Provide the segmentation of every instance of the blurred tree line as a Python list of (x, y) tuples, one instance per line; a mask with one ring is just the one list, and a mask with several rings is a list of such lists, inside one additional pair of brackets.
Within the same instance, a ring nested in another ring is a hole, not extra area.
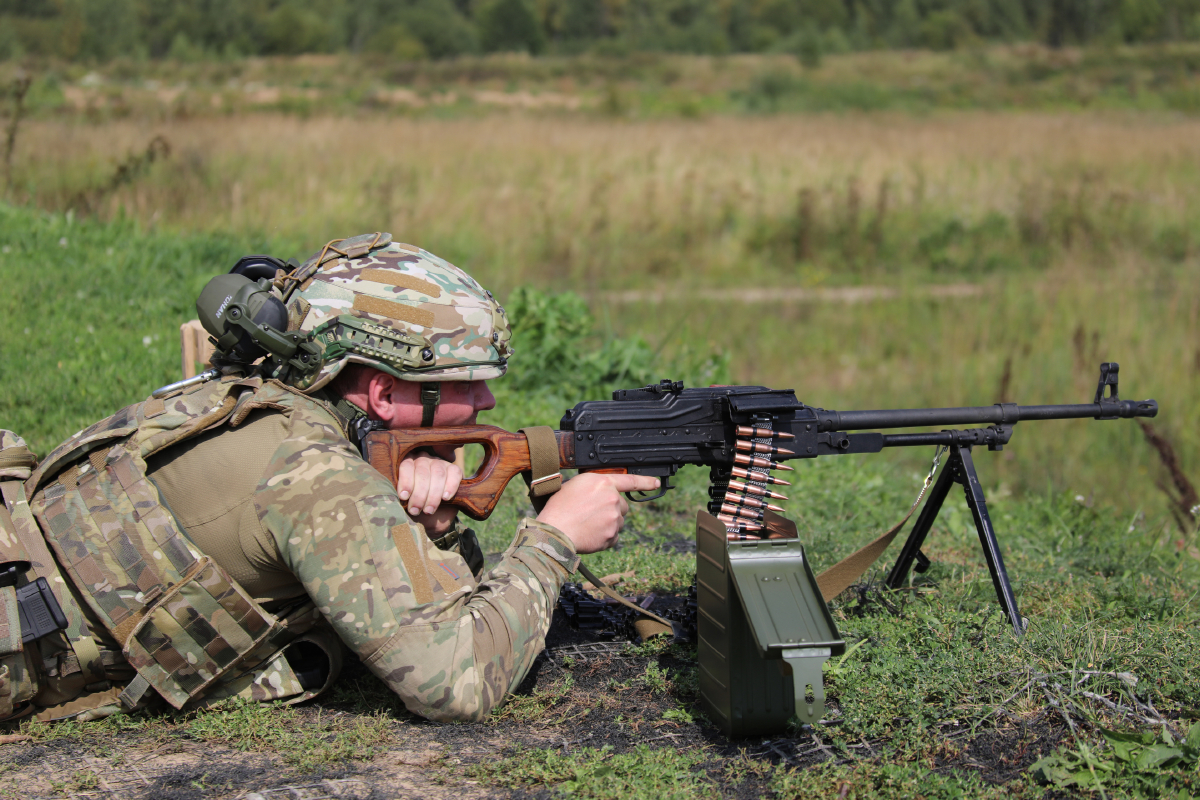
[(792, 52), (808, 63), (816, 63), (822, 54), (880, 48), (950, 49), (985, 42), (1041, 41), (1052, 46), (1099, 43), (1127, 43), (1200, 39), (1200, 0), (0, 0), (0, 59), (36, 55), (97, 62), (120, 57), (191, 59), (261, 55), (341, 52), (370, 53), (411, 60), (498, 51), (622, 54), (644, 50), (714, 54), (733, 52)]

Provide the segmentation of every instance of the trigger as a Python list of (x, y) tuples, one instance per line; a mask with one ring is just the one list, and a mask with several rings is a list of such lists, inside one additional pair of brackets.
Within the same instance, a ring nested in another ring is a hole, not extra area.
[(669, 483), (669, 476), (662, 478), (660, 485), (660, 491), (656, 494), (652, 496), (645, 496), (647, 492), (636, 492), (641, 497), (635, 497), (633, 492), (626, 492), (625, 495), (629, 501), (641, 503), (648, 502), (663, 497), (671, 489), (676, 488)]

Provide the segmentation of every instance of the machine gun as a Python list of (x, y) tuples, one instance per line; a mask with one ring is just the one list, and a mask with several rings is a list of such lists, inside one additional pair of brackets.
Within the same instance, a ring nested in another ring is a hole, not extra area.
[[(1121, 400), (1118, 395), (1118, 363), (1103, 363), (1094, 402), (1084, 404), (1023, 406), (1011, 403), (959, 408), (835, 411), (809, 406), (797, 400), (794, 390), (774, 390), (758, 386), (718, 386), (690, 389), (668, 379), (645, 388), (614, 391), (612, 401), (583, 401), (565, 412), (552, 444), (557, 447), (557, 465), (538, 467), (526, 435), (484, 425), (368, 432), (363, 441), (364, 456), (377, 469), (395, 482), (401, 461), (416, 449), (436, 445), (482, 444), (485, 459), (475, 474), (463, 480), (451, 503), (476, 520), (489, 516), (511, 478), (523, 472), (533, 485), (560, 478), (559, 469), (642, 474), (661, 478), (661, 492), (629, 498), (643, 503), (662, 496), (671, 489), (670, 479), (685, 464), (710, 467), (709, 509), (725, 526), (729, 540), (759, 538), (771, 511), (784, 510), (769, 501), (787, 499), (770, 487), (788, 485), (773, 472), (792, 469), (784, 461), (831, 455), (874, 453), (893, 447), (934, 446), (948, 448), (949, 458), (885, 583), (899, 589), (914, 566), (922, 573), (930, 563), (920, 550), (953, 483), (963, 486), (1000, 605), (1019, 636), (1024, 628), (971, 454), (975, 445), (998, 451), (1008, 444), (1018, 422), (1086, 418), (1101, 420), (1157, 416), (1157, 402)], [(858, 432), (870, 429), (985, 425), (980, 427), (920, 433)]]

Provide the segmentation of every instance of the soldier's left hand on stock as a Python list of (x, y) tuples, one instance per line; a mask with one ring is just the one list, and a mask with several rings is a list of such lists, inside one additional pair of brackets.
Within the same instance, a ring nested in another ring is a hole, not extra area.
[(457, 512), (455, 507), (442, 504), (454, 496), (463, 478), (462, 469), (454, 462), (426, 455), (421, 455), (403, 460), (399, 467), (397, 485), (399, 496), (411, 516), (431, 533), (439, 533), (448, 528)]

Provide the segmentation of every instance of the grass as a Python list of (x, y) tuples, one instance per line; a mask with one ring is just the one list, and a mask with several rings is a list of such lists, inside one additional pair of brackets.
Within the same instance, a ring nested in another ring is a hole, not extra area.
[[(569, 403), (661, 377), (793, 386), (804, 401), (832, 408), (1089, 401), (1099, 360), (1121, 361), (1125, 396), (1159, 399), (1158, 429), (1173, 438), (1190, 475), (1200, 456), (1200, 281), (1196, 122), (1179, 114), (960, 112), (626, 119), (577, 114), (471, 116), (364, 111), (353, 120), (279, 113), (167, 119), (151, 127), (171, 141), (172, 155), (109, 196), (93, 219), (61, 212), (72, 193), (107, 180), (123, 154), (141, 151), (150, 135), (136, 107), (125, 120), (39, 111), (18, 144), (18, 196), (45, 206), (0, 205), (0, 425), (22, 433), (40, 455), (77, 429), (179, 377), (177, 331), (204, 282), (246, 251), (301, 255), (333, 236), (381, 226), (463, 264), (504, 298), (518, 325), (517, 356), (487, 422), (508, 427), (554, 423)], [(1196, 529), (1179, 530), (1162, 510), (1156, 461), (1132, 423), (1084, 421), (1020, 425), (1009, 448), (976, 459), (1029, 634), (1015, 641), (998, 611), (965, 502), (953, 492), (924, 549), (935, 565), (898, 594), (869, 583), (833, 604), (849, 652), (826, 665), (829, 724), (763, 741), (723, 742), (697, 707), (695, 650), (651, 642), (601, 665), (580, 662), (549, 673), (479, 726), (428, 726), (412, 719), (374, 678), (350, 675), (321, 703), (301, 709), (236, 705), (185, 715), (20, 727), (39, 746), (119, 759), (124, 742), (190, 742), (267, 754), (296, 774), (361, 768), (401, 744), (388, 725), (404, 724), (404, 743), (488, 740), (487, 754), (434, 759), (428, 770), (453, 788), (465, 769), (486, 789), (625, 798), (703, 791), (718, 796), (946, 797), (1006, 795), (1187, 796), (1197, 792), (1191, 730), (1200, 716), (1199, 553)], [(787, 507), (817, 568), (833, 563), (897, 521), (916, 495), (931, 455), (923, 451), (799, 464)], [(679, 551), (705, 498), (705, 474), (693, 468), (678, 475), (679, 490), (631, 514), (620, 548), (588, 558), (597, 574), (634, 570), (625, 592), (686, 590), (695, 558)], [(477, 526), (487, 552), (503, 550), (529, 502), (512, 485), (492, 518)], [(867, 302), (842, 302), (836, 292), (788, 299), (788, 291), (888, 289)], [(517, 289), (528, 284), (579, 290), (594, 318), (577, 302)], [(716, 63), (661, 60), (646, 71), (676, 64), (683, 84)], [(1093, 63), (1044, 80), (1085, 83), (1105, 68)], [(855, 69), (901, 70), (903, 59), (866, 54)], [(93, 778), (76, 768), (59, 777), (63, 791), (84, 791)], [(940, 298), (921, 292), (929, 284), (963, 284), (976, 293)], [(843, 62), (829, 58), (820, 75), (839, 76)], [(537, 379), (550, 363), (558, 370), (553, 386)], [(485, 60), (478, 68), (527, 69)]]
[(614, 754), (604, 749), (585, 748), (571, 755), (563, 755), (551, 750), (530, 750), (487, 765), (480, 765), (468, 773), (474, 778), (493, 785), (514, 788), (530, 785), (547, 785), (555, 787), (557, 795), (604, 800), (631, 800), (635, 798), (657, 797), (666, 800), (685, 800), (711, 789), (710, 783), (699, 769), (705, 760), (700, 753), (663, 750), (640, 746), (630, 753)]
[[(1122, 362), (1125, 395), (1160, 401), (1159, 430), (1176, 442), (1185, 472), (1197, 473), (1200, 375), (1200, 282), (1195, 279), (1200, 250), (1199, 129), (1194, 119), (1154, 114), (940, 112), (928, 117), (896, 114), (748, 117), (632, 122), (578, 117), (496, 116), (486, 119), (406, 119), (368, 113), (349, 125), (337, 117), (243, 116), (166, 121), (149, 129), (138, 119), (91, 123), (68, 119), (36, 119), (21, 132), (16, 195), (56, 209), (87, 187), (104, 184), (127, 153), (140, 153), (154, 132), (171, 141), (172, 155), (96, 204), (102, 219), (126, 219), (132, 230), (161, 231), (157, 253), (132, 253), (115, 238), (86, 252), (90, 269), (72, 279), (86, 293), (95, 275), (123, 269), (122, 292), (146, 292), (146, 333), (167, 347), (205, 275), (225, 269), (236, 250), (265, 249), (285, 255), (310, 253), (328, 237), (381, 227), (461, 264), (506, 299), (526, 284), (581, 292), (606, 337), (639, 335), (670, 363), (719, 350), (729, 356), (729, 375), (738, 382), (795, 387), (806, 402), (829, 408), (1083, 402), (1092, 396), (1100, 360)], [(1010, 450), (981, 467), (989, 485), (1019, 492), (1043, 487), (1111, 500), (1129, 513), (1158, 504), (1156, 458), (1130, 423), (1022, 425)], [(13, 304), (10, 338), (74, 301), (57, 289)], [(36, 255), (66, 270), (72, 253), (55, 242), (88, 226), (56, 216), (38, 236)], [(20, 270), (35, 250), (19, 227), (11, 230), (2, 270)], [(850, 305), (837, 292), (867, 286), (893, 293)], [(162, 277), (134, 289), (134, 280), (158, 258)], [(78, 354), (86, 325), (53, 352)], [(171, 375), (165, 351), (156, 378), (142, 381), (143, 393)], [(141, 336), (130, 336), (116, 353), (113, 361), (131, 357)], [(964, 288), (976, 294), (928, 295), (930, 285)], [(554, 424), (566, 402), (536, 420)], [(102, 390), (90, 382), (76, 389), (87, 398)], [(517, 357), (513, 379), (531, 364)], [(917, 459), (888, 454), (914, 470)]]
[[(819, 69), (805, 68), (789, 55), (737, 55), (717, 57), (652, 54), (530, 58), (516, 54), (406, 63), (373, 56), (311, 55), (288, 58), (219, 59), (184, 62), (120, 59), (102, 65), (28, 60), (23, 65), (41, 75), (30, 99), (40, 114), (81, 114), (94, 119), (129, 117), (220, 117), (249, 110), (272, 110), (299, 116), (371, 113), (448, 117), (473, 116), (493, 110), (530, 109), (549, 114), (583, 114), (641, 118), (693, 118), (710, 114), (893, 110), (920, 112), (938, 108), (1085, 108), (1151, 110), (1196, 114), (1200, 109), (1200, 92), (1195, 77), (1200, 59), (1200, 44), (1186, 43), (1053, 49), (1033, 44), (975, 46), (952, 52), (886, 50), (825, 56)], [(18, 67), (0, 62), (0, 77)]]
[(305, 715), (290, 706), (275, 707), (243, 701), (232, 701), (221, 705), (214, 710), (186, 715), (181, 723), (186, 735), (202, 742), (225, 745), (241, 751), (271, 751), (279, 754), (287, 766), (309, 773), (318, 772), (356, 760), (368, 760), (394, 743), (393, 721), (385, 714), (347, 716), (335, 714)]

